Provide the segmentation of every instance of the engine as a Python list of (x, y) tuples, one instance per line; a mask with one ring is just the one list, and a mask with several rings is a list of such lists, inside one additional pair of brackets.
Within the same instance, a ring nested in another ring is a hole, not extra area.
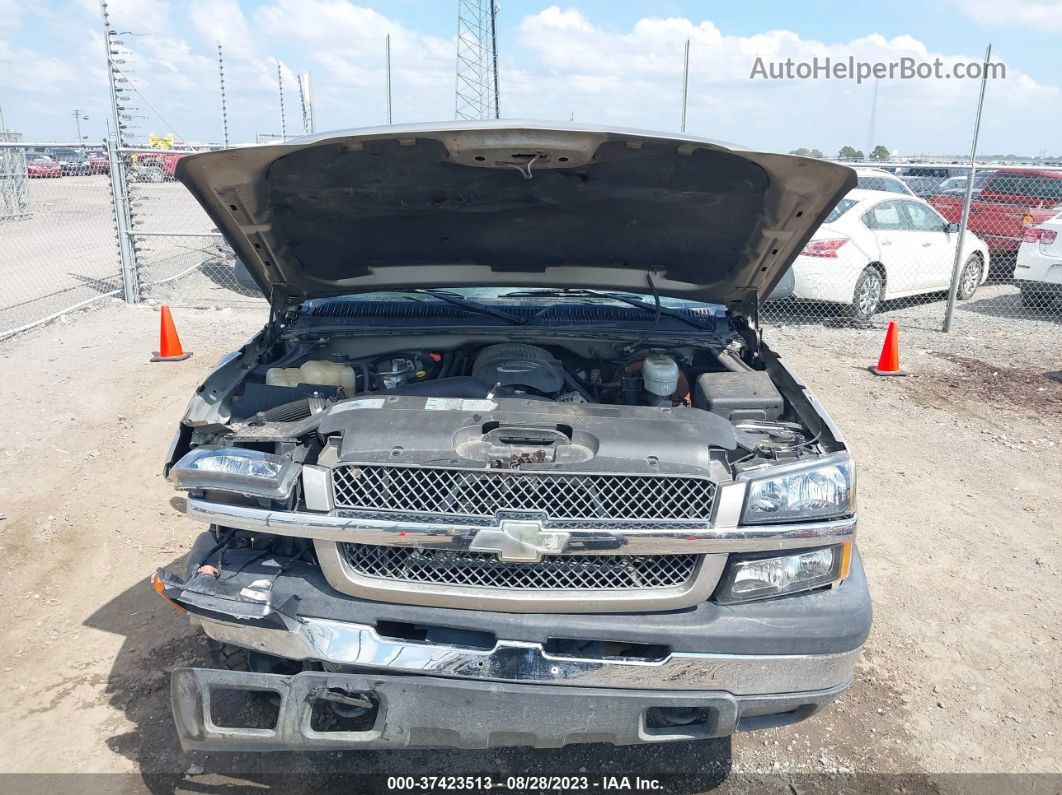
[(500, 392), (517, 394), (526, 393), (543, 396), (554, 395), (561, 391), (565, 382), (563, 365), (549, 352), (537, 346), (515, 343), (505, 343), (486, 347), (480, 351), (472, 366), (472, 377), (490, 385)]
[[(504, 435), (505, 450), (510, 452), (527, 429), (510, 432), (505, 424), (549, 427), (569, 440), (548, 445), (577, 458), (600, 443), (584, 444), (571, 430), (597, 416), (621, 429), (621, 419), (633, 424), (622, 432), (636, 438), (635, 428), (655, 428), (652, 422), (708, 424), (715, 440), (729, 438), (735, 469), (807, 455), (817, 440), (798, 422), (767, 372), (736, 364), (718, 350), (692, 346), (635, 348), (610, 340), (563, 338), (548, 346), (484, 339), (408, 338), (409, 348), (394, 347), (392, 338), (318, 340), (284, 349), (276, 358), (255, 368), (231, 401), (231, 419), (240, 422), (245, 439), (264, 433), (270, 424), (300, 422), (352, 398), (382, 397), (371, 416), (358, 411), (361, 443), (376, 444), (362, 421), (372, 418), (406, 417), (411, 406), (426, 409), (427, 426), (388, 422), (387, 430), (404, 450), (426, 449), (434, 455), (448, 452), (471, 459), (487, 449), (491, 463), (498, 461), (496, 434)], [(485, 427), (452, 450), (432, 435), (457, 433), (447, 422), (464, 422), (469, 405), (479, 406), (490, 400), (494, 427)], [(540, 455), (544, 444), (530, 444), (527, 456)], [(414, 436), (399, 438), (404, 427)], [(563, 404), (580, 404), (577, 413)], [(670, 409), (665, 414), (645, 409)], [(437, 348), (415, 347), (435, 343)]]

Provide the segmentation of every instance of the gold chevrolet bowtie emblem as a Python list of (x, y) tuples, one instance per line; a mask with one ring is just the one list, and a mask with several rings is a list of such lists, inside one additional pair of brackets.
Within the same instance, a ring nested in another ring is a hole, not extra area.
[(543, 554), (558, 554), (564, 552), (570, 533), (544, 530), (540, 522), (505, 520), (500, 523), (500, 529), (486, 529), (478, 531), (470, 546), (471, 551), (495, 553), (503, 562), (539, 562)]

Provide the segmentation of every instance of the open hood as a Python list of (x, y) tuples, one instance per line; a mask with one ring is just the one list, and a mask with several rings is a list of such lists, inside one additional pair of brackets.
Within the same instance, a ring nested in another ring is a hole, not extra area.
[(831, 208), (856, 182), (854, 170), (815, 159), (748, 151), (700, 138), (620, 129), (509, 121), (479, 122), (381, 127), (307, 137), (276, 145), (243, 148), (186, 156), (177, 163), (176, 176), (196, 197), (273, 304), (289, 305), (310, 298), (401, 288), (452, 287), (574, 287), (649, 292), (647, 273), (661, 295), (725, 304), (738, 312), (767, 296)]

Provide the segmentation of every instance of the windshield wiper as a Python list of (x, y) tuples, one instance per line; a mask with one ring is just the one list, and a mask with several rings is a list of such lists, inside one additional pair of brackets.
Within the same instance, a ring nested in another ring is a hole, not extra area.
[(525, 319), (491, 306), (468, 300), (456, 293), (446, 291), (429, 289), (409, 289), (407, 290), (393, 290), (389, 292), (398, 292), (429, 296), (473, 312), (490, 315), (516, 325), (525, 325)]
[(716, 331), (715, 323), (709, 324), (684, 315), (681, 311), (661, 306), (658, 311), (658, 306), (621, 293), (603, 292), (589, 289), (577, 288), (568, 289), (546, 289), (518, 291), (503, 294), (498, 297), (505, 298), (532, 297), (595, 297), (618, 301), (644, 310), (648, 312), (677, 319), (695, 327), (710, 331)]

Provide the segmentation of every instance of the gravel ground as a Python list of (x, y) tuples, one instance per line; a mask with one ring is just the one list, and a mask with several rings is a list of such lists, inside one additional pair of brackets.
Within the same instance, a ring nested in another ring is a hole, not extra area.
[[(685, 773), (670, 791), (699, 792), (721, 784), (734, 792), (1058, 791), (1062, 784), (1062, 657), (1062, 551), (1058, 534), (1062, 489), (1062, 337), (1056, 324), (1002, 322), (989, 333), (944, 335), (906, 322), (901, 329), (902, 363), (912, 376), (879, 380), (865, 371), (880, 349), (882, 330), (791, 323), (766, 329), (767, 340), (804, 375), (847, 435), (860, 469), (861, 545), (877, 615), (854, 685), (832, 709), (801, 724), (710, 742), (621, 749), (589, 745), (552, 751), (417, 752), (183, 756), (168, 714), (168, 667), (206, 662), (203, 644), (185, 620), (151, 592), (146, 577), (156, 565), (178, 564), (199, 528), (169, 507), (172, 490), (158, 472), (162, 455), (189, 395), (221, 354), (236, 347), (265, 322), (263, 309), (177, 310), (176, 319), (191, 360), (178, 364), (147, 364), (157, 333), (158, 314), (150, 306), (107, 305), (0, 343), (0, 439), (0, 519), (2, 644), (0, 730), (1, 773), (114, 773), (109, 779), (34, 779), (40, 789), (215, 792), (268, 787), (357, 791), (349, 776), (358, 772), (461, 774), (480, 772)], [(1048, 778), (983, 779), (987, 774), (1039, 774)]]

